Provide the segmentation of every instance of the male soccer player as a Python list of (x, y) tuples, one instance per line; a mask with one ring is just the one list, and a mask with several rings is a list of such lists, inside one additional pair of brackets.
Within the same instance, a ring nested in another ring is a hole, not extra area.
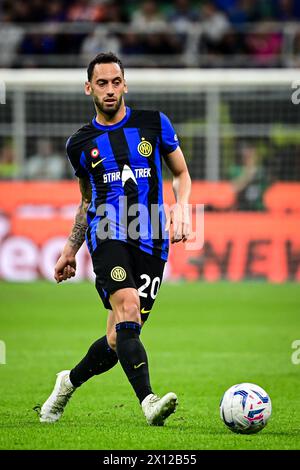
[[(108, 313), (106, 335), (94, 342), (83, 359), (71, 370), (59, 372), (53, 392), (41, 408), (39, 421), (51, 423), (58, 420), (74, 391), (90, 378), (105, 372), (115, 366), (119, 361), (138, 398), (147, 421), (151, 425), (163, 425), (166, 418), (176, 410), (177, 396), (173, 393), (168, 393), (161, 398), (153, 393), (150, 382), (146, 351), (140, 339), (140, 331), (152, 308), (161, 282), (165, 263), (167, 259), (170, 227), (172, 242), (186, 241), (189, 234), (188, 212), (184, 209), (188, 204), (191, 182), (187, 167), (174, 130), (168, 118), (158, 111), (133, 110), (125, 106), (124, 95), (127, 91), (123, 65), (113, 53), (101, 53), (92, 60), (87, 69), (88, 80), (85, 84), (85, 93), (93, 98), (96, 114), (91, 123), (81, 128), (67, 140), (67, 154), (78, 178), (82, 199), (75, 218), (75, 224), (55, 268), (55, 278), (58, 283), (75, 276), (76, 264), (75, 256), (85, 239), (92, 258), (94, 271), (96, 275), (96, 288)], [(167, 221), (163, 209), (161, 156), (165, 160), (173, 175), (173, 187), (177, 203), (173, 208)]]

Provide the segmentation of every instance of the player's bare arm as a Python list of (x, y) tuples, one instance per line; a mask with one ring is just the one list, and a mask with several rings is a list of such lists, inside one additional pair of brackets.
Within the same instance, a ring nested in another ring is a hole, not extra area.
[(57, 283), (75, 276), (76, 270), (76, 260), (75, 258), (76, 254), (84, 242), (85, 238), (85, 233), (87, 226), (87, 222), (86, 218), (87, 212), (91, 199), (91, 188), (89, 180), (86, 178), (79, 178), (79, 185), (81, 193), (81, 202), (77, 210), (77, 211), (73, 228), (60, 257), (56, 264), (54, 277)]
[(167, 165), (173, 175), (173, 189), (176, 201), (176, 204), (171, 209), (167, 220), (166, 229), (167, 230), (171, 229), (171, 242), (174, 243), (181, 241), (185, 242), (188, 238), (190, 231), (189, 209), (188, 206), (191, 189), (191, 180), (182, 150), (178, 147), (177, 149), (166, 156), (165, 159)]

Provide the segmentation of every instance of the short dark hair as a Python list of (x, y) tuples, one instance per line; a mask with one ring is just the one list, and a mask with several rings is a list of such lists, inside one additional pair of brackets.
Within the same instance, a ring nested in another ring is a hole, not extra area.
[(106, 53), (99, 53), (89, 64), (87, 68), (87, 71), (88, 81), (91, 81), (95, 65), (97, 64), (106, 63), (104, 64), (111, 63), (115, 63), (119, 65), (122, 72), (123, 77), (124, 75), (124, 67), (121, 61), (114, 53), (110, 52)]

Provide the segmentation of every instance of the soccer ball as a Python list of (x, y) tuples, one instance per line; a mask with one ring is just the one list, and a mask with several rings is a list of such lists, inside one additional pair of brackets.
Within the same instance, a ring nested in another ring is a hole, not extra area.
[(220, 414), (221, 418), (225, 424), (232, 431), (236, 433), (247, 434), (257, 433), (265, 427), (271, 415), (272, 408), (270, 398), (268, 395), (262, 388), (255, 384), (249, 383), (242, 383), (230, 387), (224, 394), (221, 400), (220, 407)]

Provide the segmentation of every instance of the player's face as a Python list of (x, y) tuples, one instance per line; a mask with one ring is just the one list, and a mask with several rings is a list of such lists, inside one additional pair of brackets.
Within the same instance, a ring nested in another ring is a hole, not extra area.
[(127, 87), (119, 65), (115, 63), (111, 63), (107, 64), (97, 64), (95, 65), (92, 78), (90, 82), (86, 82), (86, 93), (92, 96), (96, 107), (98, 111), (109, 116), (114, 116), (120, 108), (123, 102), (123, 96), (126, 91), (127, 93)]

